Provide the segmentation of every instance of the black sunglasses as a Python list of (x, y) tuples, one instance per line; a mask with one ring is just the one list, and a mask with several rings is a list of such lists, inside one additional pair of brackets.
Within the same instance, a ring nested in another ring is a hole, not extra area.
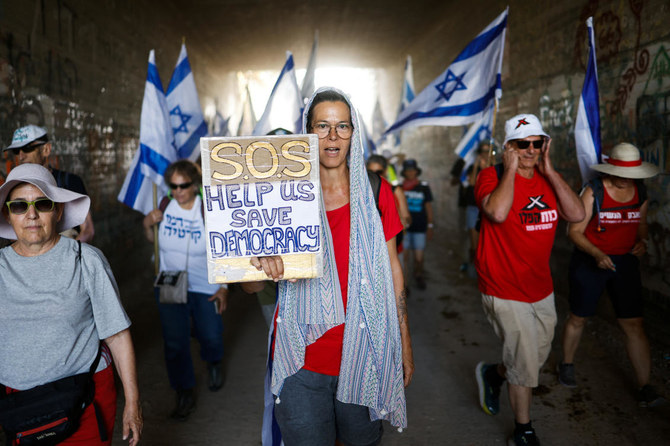
[(193, 184), (193, 182), (189, 182), (180, 184), (169, 183), (169, 188), (173, 190), (178, 189), (186, 189), (192, 186)]
[(533, 147), (537, 149), (539, 149), (543, 147), (544, 143), (544, 139), (540, 139), (540, 140), (531, 141), (525, 140), (515, 140), (515, 142), (516, 146), (520, 149), (525, 149), (529, 148), (529, 147), (532, 142)]
[(47, 198), (39, 198), (33, 201), (21, 200), (15, 200), (6, 202), (8, 208), (10, 213), (19, 215), (27, 212), (30, 205), (34, 206), (35, 210), (41, 213), (52, 212), (55, 206), (55, 202)]
[(32, 145), (24, 146), (25, 147), (15, 148), (11, 149), (14, 155), (18, 156), (20, 151), (24, 152), (25, 153), (30, 153), (34, 151), (38, 148), (41, 147), (47, 143), (45, 142), (40, 142), (42, 143)]

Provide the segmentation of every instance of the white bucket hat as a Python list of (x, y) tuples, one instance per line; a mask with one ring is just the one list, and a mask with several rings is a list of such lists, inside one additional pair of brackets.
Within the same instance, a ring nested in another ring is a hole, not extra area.
[[(46, 197), (57, 203), (64, 203), (63, 216), (56, 226), (56, 231), (60, 233), (83, 223), (90, 207), (90, 197), (58, 187), (54, 178), (49, 170), (38, 164), (27, 163), (18, 166), (11, 170), (6, 181), (0, 188), (0, 204), (4, 208), (9, 192), (17, 185), (23, 183), (29, 183), (40, 189)], [(17, 239), (17, 235), (5, 218), (0, 218), (0, 237), (8, 239)]]
[(618, 143), (612, 150), (609, 158), (603, 163), (589, 166), (596, 171), (623, 178), (636, 179), (650, 178), (660, 173), (660, 169), (656, 166), (650, 163), (642, 161), (639, 150), (633, 145), (629, 143)]
[(539, 120), (534, 114), (520, 114), (506, 121), (505, 128), (505, 139), (503, 143), (503, 148), (509, 140), (523, 139), (529, 136), (540, 136), (549, 137), (548, 133), (545, 133)]

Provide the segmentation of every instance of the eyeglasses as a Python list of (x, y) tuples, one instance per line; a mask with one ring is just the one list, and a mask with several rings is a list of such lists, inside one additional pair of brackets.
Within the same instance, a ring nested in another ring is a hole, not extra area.
[(41, 147), (47, 143), (45, 142), (40, 142), (42, 143), (32, 145), (24, 146), (25, 147), (15, 148), (11, 149), (14, 155), (18, 156), (20, 151), (24, 152), (25, 154), (30, 153), (34, 151), (38, 148)]
[(39, 198), (33, 201), (21, 200), (15, 200), (6, 202), (8, 208), (10, 213), (20, 215), (26, 213), (31, 205), (34, 206), (35, 210), (41, 213), (52, 212), (55, 207), (55, 202), (47, 198)]
[(334, 128), (338, 136), (343, 139), (347, 139), (351, 138), (353, 131), (353, 127), (350, 123), (342, 122), (332, 125), (326, 122), (316, 122), (312, 127), (313, 130), (318, 136), (320, 140), (329, 136), (332, 128)]
[(193, 182), (186, 182), (188, 183), (183, 183), (179, 184), (169, 183), (169, 188), (173, 190), (178, 189), (187, 189), (193, 185)]
[(533, 148), (538, 149), (542, 148), (544, 144), (544, 139), (539, 140), (530, 141), (526, 140), (515, 140), (515, 142), (516, 146), (520, 149), (525, 149), (529, 148), (529, 147), (532, 142)]

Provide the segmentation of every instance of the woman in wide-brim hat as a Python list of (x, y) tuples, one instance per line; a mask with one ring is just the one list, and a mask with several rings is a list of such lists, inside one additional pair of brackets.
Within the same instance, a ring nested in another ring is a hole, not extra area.
[(646, 188), (641, 180), (659, 174), (659, 168), (641, 160), (639, 149), (628, 143), (620, 143), (613, 148), (610, 157), (602, 163), (590, 167), (604, 175), (588, 183), (582, 192), (581, 197), (587, 215), (582, 222), (568, 224), (568, 235), (576, 246), (569, 268), (570, 290), (570, 314), (564, 329), (563, 340), (564, 359), (559, 366), (559, 381), (569, 387), (576, 387), (574, 359), (586, 319), (595, 314), (599, 297), (606, 288), (613, 304), (617, 319), (627, 338), (625, 345), (635, 373), (638, 387), (638, 401), (640, 406), (649, 407), (663, 403), (663, 398), (649, 385), (651, 364), (649, 344), (643, 328), (640, 268), (638, 258), (646, 252), (648, 239)]
[[(88, 372), (101, 351), (99, 362), (94, 374), (95, 390), (94, 402), (101, 412), (103, 422), (99, 425), (93, 404), (89, 404), (82, 415), (79, 428), (61, 444), (110, 445), (116, 409), (116, 393), (113, 371), (110, 366), (113, 361), (122, 381), (126, 402), (123, 413), (123, 434), (126, 439), (132, 431), (130, 445), (139, 443), (142, 425), (133, 346), (129, 329), (130, 322), (121, 304), (116, 283), (109, 265), (101, 250), (62, 236), (58, 233), (84, 222), (91, 200), (86, 196), (58, 187), (51, 173), (38, 164), (24, 164), (13, 169), (0, 189), (0, 201), (3, 216), (0, 220), (0, 237), (16, 240), (10, 245), (0, 250), (0, 287), (3, 291), (0, 301), (0, 383), (18, 392), (74, 375)], [(103, 441), (101, 437), (105, 430), (107, 439)]]

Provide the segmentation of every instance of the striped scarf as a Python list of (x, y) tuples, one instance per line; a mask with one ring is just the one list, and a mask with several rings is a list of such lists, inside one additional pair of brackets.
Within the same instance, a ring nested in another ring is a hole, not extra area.
[[(386, 241), (373, 194), (366, 171), (360, 131), (362, 124), (353, 105), (349, 102), (354, 130), (349, 151), (350, 193), (351, 218), (347, 308), (342, 357), (337, 396), (338, 401), (368, 406), (372, 420), (385, 419), (395, 426), (406, 427), (406, 417), (401, 344), (395, 296)], [(284, 380), (298, 371), (304, 364), (305, 348), (330, 329), (345, 322), (345, 315), (334, 255), (332, 238), (322, 197), (320, 219), (323, 256), (323, 274), (320, 278), (300, 280), (294, 283), (280, 281), (278, 291), (278, 313), (274, 357), (272, 365), (271, 392), (279, 396)], [(306, 117), (314, 95), (305, 108), (303, 116), (303, 132), (307, 133)], [(346, 97), (342, 92), (329, 88), (321, 88), (315, 94), (332, 89)]]

